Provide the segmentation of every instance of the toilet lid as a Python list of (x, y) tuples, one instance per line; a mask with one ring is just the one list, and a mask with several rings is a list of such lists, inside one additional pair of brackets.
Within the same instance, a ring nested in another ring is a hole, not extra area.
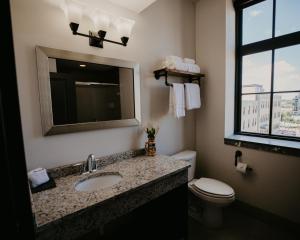
[(223, 196), (230, 196), (234, 195), (234, 191), (230, 186), (225, 183), (214, 179), (208, 178), (201, 178), (194, 182), (194, 186), (200, 190), (201, 190), (210, 194), (218, 195)]

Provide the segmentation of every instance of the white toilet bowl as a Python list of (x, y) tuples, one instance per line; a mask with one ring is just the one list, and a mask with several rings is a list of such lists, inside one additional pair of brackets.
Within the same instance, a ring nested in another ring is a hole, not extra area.
[(231, 203), (235, 200), (235, 194), (233, 189), (228, 185), (220, 181), (214, 179), (208, 178), (202, 178), (198, 179), (194, 179), (189, 182), (189, 190), (197, 197), (203, 200), (204, 205), (203, 208), (202, 219), (204, 224), (210, 227), (218, 227), (222, 225), (223, 219), (222, 215), (223, 208)]
[(223, 208), (231, 203), (235, 200), (235, 192), (230, 186), (223, 182), (210, 178), (206, 178), (194, 179), (195, 172), (196, 158), (196, 151), (184, 151), (171, 156), (177, 159), (188, 161), (191, 163), (191, 168), (189, 168), (188, 178), (189, 181), (188, 186), (190, 191), (200, 200), (204, 203), (202, 207), (202, 220), (204, 224), (210, 227), (217, 227), (221, 226), (223, 221), (222, 212)]

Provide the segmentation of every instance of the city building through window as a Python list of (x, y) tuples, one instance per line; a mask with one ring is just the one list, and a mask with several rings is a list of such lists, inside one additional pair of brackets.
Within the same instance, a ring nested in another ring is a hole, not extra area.
[(300, 13), (300, 0), (258, 0), (242, 6), (237, 12), (237, 39), (236, 48), (237, 52), (236, 67), (237, 75), (236, 104), (235, 133), (240, 134), (292, 140), (300, 141)]

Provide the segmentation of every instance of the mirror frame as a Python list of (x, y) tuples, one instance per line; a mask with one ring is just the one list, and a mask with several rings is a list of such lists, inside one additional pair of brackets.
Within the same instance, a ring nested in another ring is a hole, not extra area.
[[(39, 46), (37, 46), (36, 49), (37, 66), (40, 106), (42, 125), (42, 131), (44, 136), (67, 133), (100, 129), (115, 128), (134, 126), (140, 125), (141, 119), (140, 84), (140, 69), (139, 64), (129, 61), (86, 54), (62, 50)], [(49, 67), (49, 58), (56, 58), (101, 64), (127, 68), (132, 68), (134, 71), (134, 108), (135, 118), (131, 119), (126, 119), (106, 121), (92, 122), (58, 125), (54, 125), (53, 118), (51, 94)]]

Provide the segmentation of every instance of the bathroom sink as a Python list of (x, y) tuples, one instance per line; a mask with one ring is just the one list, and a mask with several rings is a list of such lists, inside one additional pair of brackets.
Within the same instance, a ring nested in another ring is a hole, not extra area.
[(92, 175), (86, 178), (79, 181), (75, 184), (75, 189), (78, 191), (95, 191), (100, 190), (105, 188), (110, 187), (117, 184), (118, 183), (122, 180), (122, 176), (118, 173), (99, 173), (101, 174)]

